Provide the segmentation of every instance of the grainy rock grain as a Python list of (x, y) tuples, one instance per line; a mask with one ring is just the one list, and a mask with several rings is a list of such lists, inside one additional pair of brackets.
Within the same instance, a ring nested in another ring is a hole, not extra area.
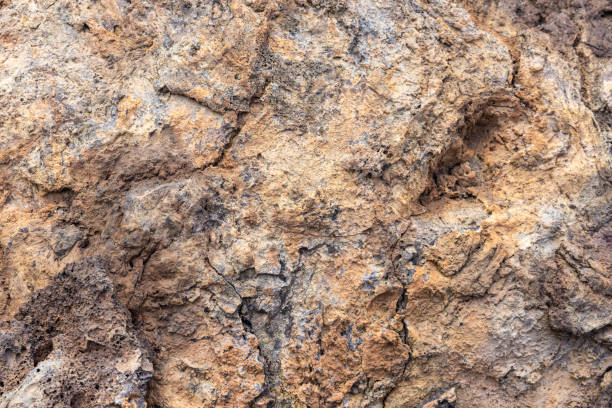
[(0, 0), (0, 408), (53, 407), (193, 408), (197, 407), (310, 408), (612, 407), (612, 6), (605, 0)]

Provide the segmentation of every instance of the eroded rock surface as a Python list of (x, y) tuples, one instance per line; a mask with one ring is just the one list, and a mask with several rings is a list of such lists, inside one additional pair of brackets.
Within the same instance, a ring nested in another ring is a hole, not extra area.
[(294, 407), (611, 407), (612, 398), (612, 8), (606, 1), (360, 0), (83, 0), (0, 0), (0, 341), (0, 407)]

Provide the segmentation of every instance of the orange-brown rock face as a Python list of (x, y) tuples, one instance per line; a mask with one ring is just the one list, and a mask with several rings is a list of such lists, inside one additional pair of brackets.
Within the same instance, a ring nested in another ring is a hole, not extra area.
[(611, 407), (612, 397), (612, 8), (607, 0), (561, 1), (535, 0), (82, 0), (0, 0), (0, 407), (139, 407), (162, 408), (229, 407), (290, 408), (357, 407)]

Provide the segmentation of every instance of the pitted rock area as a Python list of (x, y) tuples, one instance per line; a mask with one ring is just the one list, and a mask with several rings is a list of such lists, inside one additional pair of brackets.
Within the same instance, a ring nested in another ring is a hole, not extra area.
[(145, 408), (246, 407), (259, 408), (481, 408), (612, 408), (612, 3), (599, 0), (0, 0), (0, 408), (102, 407)]

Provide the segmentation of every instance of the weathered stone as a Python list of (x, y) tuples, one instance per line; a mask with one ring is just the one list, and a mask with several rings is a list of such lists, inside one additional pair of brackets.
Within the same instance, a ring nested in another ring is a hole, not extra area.
[(612, 109), (611, 13), (607, 1), (361, 0), (117, 0), (0, 1), (0, 238), (0, 407), (374, 407), (609, 407), (612, 393)]

